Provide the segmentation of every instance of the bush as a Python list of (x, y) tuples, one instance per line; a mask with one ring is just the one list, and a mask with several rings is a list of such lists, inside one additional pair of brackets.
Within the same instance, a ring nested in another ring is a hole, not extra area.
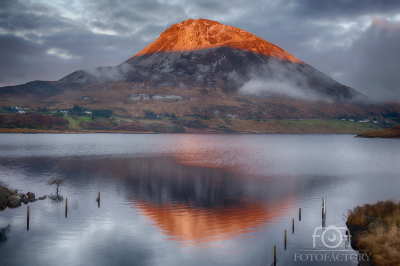
[(0, 116), (0, 127), (11, 128), (20, 128), (43, 129), (49, 129), (54, 126), (57, 126), (63, 128), (68, 124), (68, 121), (62, 118), (54, 117), (50, 115), (46, 115), (30, 113), (23, 114), (9, 114)]

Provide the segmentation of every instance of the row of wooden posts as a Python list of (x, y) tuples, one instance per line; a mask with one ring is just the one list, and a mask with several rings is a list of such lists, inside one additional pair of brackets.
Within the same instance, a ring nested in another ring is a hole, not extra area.
[[(30, 215), (29, 204), (27, 207), (27, 231), (29, 231), (29, 219)], [(65, 218), (67, 218), (68, 208), (68, 198), (66, 198), (65, 205)], [(100, 192), (98, 192), (98, 198), (96, 200), (98, 203), (98, 207), (100, 207)]]
[[(322, 198), (322, 227), (325, 227), (326, 215), (326, 198)], [(285, 230), (284, 233), (284, 250), (286, 250), (287, 244), (287, 230)], [(29, 230), (29, 204), (27, 207), (27, 230)], [(65, 211), (65, 216), (67, 219), (68, 205), (68, 198), (66, 198)], [(274, 247), (274, 266), (276, 266), (276, 261), (277, 263), (276, 256), (276, 244)], [(96, 199), (98, 202), (98, 207), (100, 207), (100, 192), (98, 192), (98, 198)], [(294, 234), (294, 219), (292, 219), (292, 234)], [(301, 221), (301, 208), (299, 208), (299, 221)]]
[[(322, 198), (322, 227), (325, 227), (326, 225), (326, 198)], [(286, 250), (287, 244), (287, 230), (285, 230), (284, 233), (284, 250)], [(277, 261), (276, 256), (276, 245), (274, 245), (274, 261), (273, 265), (276, 266)], [(294, 219), (292, 219), (292, 234), (294, 234)], [(301, 208), (299, 208), (299, 221), (301, 221)]]

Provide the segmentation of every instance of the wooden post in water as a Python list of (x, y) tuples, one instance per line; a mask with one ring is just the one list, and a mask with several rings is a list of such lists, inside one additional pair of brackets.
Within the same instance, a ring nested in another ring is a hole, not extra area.
[(96, 200), (98, 203), (98, 208), (100, 208), (100, 192), (98, 192), (98, 198)]
[(29, 217), (30, 213), (29, 208), (29, 204), (27, 207), (27, 231), (29, 231)]
[(322, 227), (325, 228), (326, 226), (326, 198), (322, 198)]
[(299, 221), (301, 221), (301, 208), (299, 208)]
[(276, 246), (274, 246), (274, 266), (276, 266)]
[(294, 234), (294, 219), (292, 219), (292, 234)]
[(285, 239), (284, 243), (284, 247), (286, 251), (287, 241), (287, 230), (285, 230), (284, 234), (285, 232), (285, 238), (284, 241)]
[(68, 202), (68, 198), (66, 198), (65, 212), (65, 216), (67, 219)]

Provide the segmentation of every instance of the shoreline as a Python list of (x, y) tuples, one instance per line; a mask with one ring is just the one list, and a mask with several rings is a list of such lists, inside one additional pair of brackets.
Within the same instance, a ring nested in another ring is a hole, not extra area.
[(126, 131), (104, 130), (85, 130), (81, 131), (77, 130), (67, 130), (63, 131), (57, 130), (48, 130), (26, 129), (10, 129), (0, 128), (0, 134), (94, 134), (99, 133), (122, 134), (257, 134), (280, 135), (354, 135), (358, 137), (357, 133), (339, 132), (306, 132), (302, 133), (296, 132), (279, 132), (257, 131), (252, 131), (230, 132), (212, 132), (206, 131), (184, 132), (144, 132)]
[(28, 129), (24, 128), (14, 129), (10, 129), (0, 128), (0, 134), (4, 133), (8, 133), (29, 134), (81, 134), (102, 133), (111, 133), (132, 134), (153, 134), (157, 132), (144, 132), (124, 131), (115, 131), (109, 130), (111, 131), (103, 130), (85, 130), (81, 131), (73, 130), (67, 130), (63, 131), (59, 130), (46, 130)]

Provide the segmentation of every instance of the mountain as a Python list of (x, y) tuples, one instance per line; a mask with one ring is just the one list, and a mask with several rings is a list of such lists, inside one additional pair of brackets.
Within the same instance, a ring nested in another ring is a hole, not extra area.
[[(238, 93), (245, 83), (255, 79), (259, 83), (265, 83), (265, 88), (259, 85), (256, 94), (269, 93), (279, 93), (279, 85), (289, 87), (299, 94), (310, 95), (321, 98), (327, 98), (336, 100), (351, 99), (360, 94), (353, 89), (337, 82), (278, 47), (250, 33), (235, 27), (224, 25), (215, 21), (203, 19), (194, 20), (189, 19), (171, 27), (161, 34), (159, 38), (140, 52), (115, 68), (98, 68), (93, 71), (77, 71), (65, 77), (59, 81), (86, 84), (95, 83), (100, 81), (115, 80), (133, 82), (149, 82), (153, 88), (162, 84), (172, 86), (182, 84), (193, 86), (197, 85), (219, 87), (223, 89), (225, 93)], [(249, 91), (254, 94), (254, 90)]]
[(0, 88), (0, 100), (2, 106), (15, 105), (30, 107), (46, 106), (51, 109), (65, 109), (77, 104), (88, 109), (112, 109), (118, 116), (133, 117), (143, 117), (147, 113), (161, 114), (172, 113), (178, 116), (199, 116), (263, 120), (288, 118), (292, 119), (354, 117), (354, 119), (399, 112), (399, 104), (371, 105), (360, 103), (365, 96), (353, 89), (338, 82), (275, 45), (239, 28), (228, 26), (212, 20), (200, 19), (194, 20), (190, 19), (174, 25), (163, 32), (160, 37), (140, 52), (123, 62), (118, 66), (76, 71), (57, 81), (34, 81), (21, 85)]

